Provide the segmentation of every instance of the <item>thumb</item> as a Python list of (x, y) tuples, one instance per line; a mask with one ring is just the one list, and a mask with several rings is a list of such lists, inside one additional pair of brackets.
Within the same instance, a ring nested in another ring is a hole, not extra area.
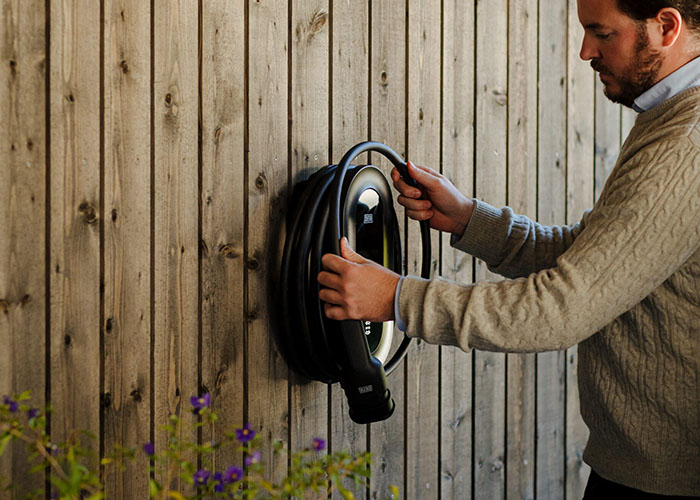
[(363, 257), (354, 251), (350, 246), (348, 242), (347, 237), (343, 237), (341, 240), (341, 253), (342, 257), (351, 262), (360, 264), (366, 261)]
[(408, 160), (407, 165), (410, 177), (420, 184), (424, 186), (429, 187), (434, 184), (436, 180), (439, 180), (439, 178), (433, 170), (426, 167), (421, 166), (417, 166)]

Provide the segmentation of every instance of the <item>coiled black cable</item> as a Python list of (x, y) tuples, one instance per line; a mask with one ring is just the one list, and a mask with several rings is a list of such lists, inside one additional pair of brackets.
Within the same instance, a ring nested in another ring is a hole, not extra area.
[[(340, 381), (348, 398), (351, 419), (363, 423), (387, 418), (393, 412), (394, 404), (386, 387), (385, 374), (395, 369), (406, 354), (411, 339), (406, 336), (392, 358), (384, 366), (370, 354), (363, 322), (355, 320), (339, 322), (327, 319), (323, 311), (323, 305), (318, 295), (320, 288), (316, 278), (321, 269), (321, 256), (329, 251), (340, 256), (340, 238), (347, 235), (345, 208), (349, 189), (356, 184), (371, 187), (389, 202), (383, 204), (382, 218), (384, 226), (389, 232), (387, 244), (394, 253), (382, 264), (401, 274), (402, 254), (397, 220), (388, 185), (378, 169), (370, 166), (350, 166), (351, 162), (359, 155), (368, 151), (379, 152), (388, 158), (411, 184), (417, 185), (408, 175), (405, 164), (399, 155), (386, 145), (372, 141), (359, 144), (349, 150), (338, 165), (326, 166), (295, 187), (290, 203), (280, 280), (282, 324), (285, 330), (281, 338), (282, 351), (292, 368), (308, 378), (328, 383)], [(422, 277), (430, 277), (430, 236), (428, 222), (422, 222)]]

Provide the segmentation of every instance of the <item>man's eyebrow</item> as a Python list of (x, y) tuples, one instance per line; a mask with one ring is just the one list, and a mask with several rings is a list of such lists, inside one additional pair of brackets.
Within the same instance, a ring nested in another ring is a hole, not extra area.
[(591, 23), (589, 23), (585, 25), (584, 26), (585, 29), (591, 29), (595, 30), (602, 29), (605, 27), (599, 23), (595, 22)]

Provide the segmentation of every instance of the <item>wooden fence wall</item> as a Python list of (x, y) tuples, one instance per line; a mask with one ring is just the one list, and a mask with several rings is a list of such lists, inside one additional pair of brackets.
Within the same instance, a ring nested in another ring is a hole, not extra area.
[[(346, 148), (368, 138), (385, 142), (410, 160), (439, 169), (465, 192), (499, 206), (506, 204), (547, 224), (573, 223), (594, 203), (634, 117), (606, 101), (591, 69), (577, 58), (582, 34), (572, 0), (0, 0), (0, 395), (31, 389), (34, 405), (52, 404), (50, 429), (56, 441), (66, 439), (73, 429), (88, 429), (98, 437), (91, 448), (105, 454), (117, 444), (167, 443), (161, 426), (172, 413), (192, 422), (188, 396), (209, 391), (222, 419), (206, 441), (249, 421), (267, 442), (281, 438), (292, 451), (308, 446), (314, 436), (327, 439), (331, 450), (372, 451), (374, 458), (369, 491), (357, 491), (357, 498), (386, 498), (393, 483), (407, 499), (579, 499), (588, 473), (580, 457), (587, 435), (578, 413), (575, 350), (535, 355), (474, 354), (414, 342), (403, 366), (388, 378), (398, 406), (392, 419), (363, 427), (350, 422), (341, 389), (303, 381), (289, 371), (273, 340), (278, 306), (270, 300), (281, 226), (290, 187), (323, 165), (339, 160)], [(451, 249), (446, 235), (434, 239), (435, 272), (464, 282), (491, 277), (481, 263)], [(148, 473), (143, 460), (124, 471), (105, 470), (108, 498), (140, 499), (148, 496)], [(0, 473), (16, 481), (19, 492), (43, 484), (27, 474), (26, 456), (21, 447), (11, 447), (0, 461)], [(408, 223), (409, 271), (417, 272), (417, 230)], [(277, 478), (284, 475), (288, 463), (266, 451), (262, 460)], [(219, 454), (215, 466), (222, 467), (241, 458)]]

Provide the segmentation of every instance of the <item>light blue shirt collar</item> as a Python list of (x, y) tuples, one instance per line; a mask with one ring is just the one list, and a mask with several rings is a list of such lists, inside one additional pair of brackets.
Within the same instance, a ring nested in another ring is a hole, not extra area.
[(700, 86), (700, 57), (697, 57), (675, 71), (636, 98), (633, 104), (633, 109), (639, 113), (650, 110), (657, 105), (678, 94), (692, 87)]

